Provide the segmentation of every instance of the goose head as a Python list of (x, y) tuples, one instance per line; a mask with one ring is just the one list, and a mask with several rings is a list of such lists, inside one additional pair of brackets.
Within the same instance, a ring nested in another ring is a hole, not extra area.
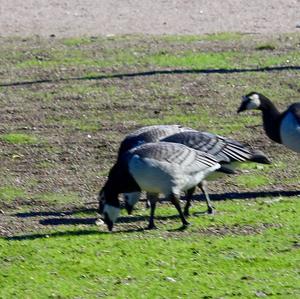
[(120, 208), (119, 204), (118, 197), (114, 198), (116, 197), (109, 198), (106, 193), (104, 187), (99, 193), (98, 198), (99, 202), (99, 206), (98, 210), (101, 215), (103, 216), (103, 220), (105, 224), (106, 224), (109, 231), (112, 231), (114, 224), (119, 216), (120, 212)]
[(242, 97), (242, 102), (238, 110), (237, 109), (237, 113), (239, 113), (246, 110), (252, 110), (257, 109), (255, 110), (260, 110), (261, 106), (261, 94), (254, 92), (252, 92)]
[(109, 204), (107, 203), (104, 204), (103, 213), (103, 220), (105, 224), (106, 224), (109, 231), (112, 231), (114, 224), (119, 216), (120, 212), (120, 208)]

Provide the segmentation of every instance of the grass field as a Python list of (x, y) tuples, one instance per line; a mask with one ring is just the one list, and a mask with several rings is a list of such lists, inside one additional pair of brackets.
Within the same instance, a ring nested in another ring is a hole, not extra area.
[[(236, 115), (241, 96), (252, 91), (260, 92), (271, 98), (282, 111), (291, 102), (299, 101), (300, 83), (300, 34), (269, 36), (223, 33), (203, 36), (134, 36), (88, 37), (68, 39), (18, 38), (0, 38), (0, 289), (0, 298), (255, 298), (259, 297), (288, 298), (300, 297), (299, 215), (300, 211), (299, 190), (300, 169), (298, 155), (277, 144), (272, 143), (264, 134), (259, 113), (253, 112)], [(142, 201), (130, 218), (123, 211), (113, 233), (108, 233), (105, 227), (96, 225), (96, 197), (115, 159), (119, 143), (128, 132), (145, 125), (175, 123), (231, 137), (264, 151), (273, 160), (271, 165), (242, 164), (239, 175), (209, 183), (209, 191), (217, 211), (215, 215), (204, 215), (203, 195), (196, 195), (190, 219), (192, 225), (185, 231), (179, 231), (180, 221), (174, 208), (164, 201), (158, 206), (156, 214), (158, 230), (145, 231), (149, 212)]]

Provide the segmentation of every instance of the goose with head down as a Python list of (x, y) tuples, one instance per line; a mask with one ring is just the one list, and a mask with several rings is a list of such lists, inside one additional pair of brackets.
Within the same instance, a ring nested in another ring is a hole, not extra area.
[[(131, 149), (120, 156), (116, 163), (112, 168), (105, 184), (99, 194), (99, 200), (102, 206), (101, 212), (109, 230), (111, 231), (119, 215), (120, 207), (118, 196), (120, 193), (140, 191), (143, 190), (155, 195), (162, 193), (173, 203), (177, 210), (181, 219), (183, 227), (187, 227), (188, 223), (181, 209), (179, 201), (179, 197), (181, 193), (195, 187), (208, 176), (215, 171), (223, 168), (217, 159), (211, 155), (188, 147), (182, 144), (166, 142), (160, 142), (156, 143), (147, 143)], [(155, 228), (154, 218), (157, 196), (152, 196), (150, 204), (151, 211), (148, 228), (150, 229)]]
[[(253, 149), (249, 146), (229, 138), (206, 132), (202, 132), (194, 130), (186, 130), (168, 136), (159, 140), (161, 142), (170, 142), (183, 144), (189, 147), (209, 154), (215, 157), (221, 164), (226, 165), (227, 170), (232, 169), (232, 171), (228, 171), (227, 174), (235, 173), (233, 169), (237, 166), (239, 162), (253, 162), (265, 164), (269, 164), (270, 162), (268, 158), (261, 151)], [(128, 212), (131, 213), (133, 207), (140, 197), (138, 193), (125, 194), (125, 206)], [(187, 202), (183, 213), (187, 216), (189, 215), (189, 209), (192, 195), (193, 195), (195, 188), (187, 191), (187, 196), (186, 198)], [(199, 183), (200, 190), (204, 193), (207, 203), (210, 202), (208, 193), (206, 189), (206, 181), (204, 180)], [(220, 176), (220, 172), (215, 172), (214, 176), (210, 176), (210, 180)], [(208, 213), (213, 213), (213, 207), (208, 204)]]
[[(226, 166), (226, 169), (230, 169), (233, 171), (225, 174), (232, 174), (240, 162), (252, 162), (264, 164), (270, 164), (270, 160), (261, 151), (253, 149), (247, 145), (241, 143), (229, 138), (206, 132), (194, 131), (187, 131), (171, 135), (160, 140), (163, 142), (170, 142), (183, 144), (189, 147), (209, 154), (215, 157), (220, 163), (222, 165)], [(187, 202), (184, 211), (185, 215), (189, 215), (189, 209), (193, 192), (193, 190), (189, 190), (187, 197)], [(206, 190), (206, 181), (204, 180), (200, 182), (199, 186), (205, 196), (207, 201), (209, 201), (209, 196)], [(225, 173), (215, 172), (216, 173), (209, 178), (214, 179)], [(208, 213), (214, 212), (208, 208)]]
[[(120, 157), (127, 151), (144, 143), (157, 142), (166, 137), (172, 135), (176, 133), (187, 131), (195, 131), (189, 127), (185, 127), (181, 125), (152, 125), (148, 126), (142, 127), (128, 134), (123, 140), (120, 145), (118, 152), (118, 157)], [(142, 192), (133, 192), (129, 193), (124, 193), (125, 205), (126, 211), (127, 209), (128, 214), (131, 214), (134, 206), (140, 198)], [(147, 201), (147, 204), (150, 200), (150, 197)], [(151, 195), (147, 194), (147, 198)]]

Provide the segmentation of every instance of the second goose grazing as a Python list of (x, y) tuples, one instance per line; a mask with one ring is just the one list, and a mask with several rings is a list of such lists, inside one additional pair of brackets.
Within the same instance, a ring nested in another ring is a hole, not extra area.
[[(216, 158), (221, 164), (230, 163), (226, 165), (227, 169), (231, 165), (233, 169), (239, 162), (253, 162), (265, 164), (270, 164), (269, 160), (261, 151), (252, 149), (248, 146), (229, 138), (206, 132), (192, 131), (187, 131), (171, 135), (160, 140), (163, 142), (170, 142), (183, 144), (191, 148), (210, 154)], [(189, 216), (189, 210), (191, 198), (193, 193), (191, 189), (187, 195), (187, 203), (185, 207), (184, 214)], [(205, 181), (202, 181), (199, 186), (205, 196), (207, 201), (209, 202), (209, 196), (205, 187)], [(214, 212), (208, 206), (208, 213)]]
[(294, 103), (289, 106), (284, 112), (279, 112), (273, 103), (265, 96), (256, 92), (252, 92), (242, 97), (242, 102), (237, 112), (239, 113), (246, 110), (250, 110), (254, 109), (262, 111), (263, 126), (266, 133), (269, 138), (275, 142), (282, 144), (294, 151), (300, 153), (300, 103)]
[[(140, 191), (143, 190), (155, 195), (162, 193), (173, 203), (177, 210), (181, 219), (183, 226), (189, 225), (181, 209), (179, 201), (180, 194), (196, 186), (210, 174), (218, 169), (222, 171), (222, 167), (216, 158), (209, 154), (198, 151), (181, 144), (165, 142), (147, 143), (132, 149), (121, 155), (109, 173), (108, 179), (99, 194), (99, 202), (102, 207), (100, 212), (104, 217), (104, 221), (111, 232), (112, 228), (119, 215), (120, 207), (118, 196), (120, 193)], [(157, 196), (151, 196), (150, 206), (151, 210), (148, 228), (150, 229), (155, 228), (154, 218)]]
[[(191, 130), (189, 131), (182, 131), (159, 140), (162, 142), (170, 142), (183, 144), (189, 147), (212, 155), (223, 164), (228, 163), (227, 168), (231, 166), (234, 168), (238, 162), (253, 162), (265, 164), (270, 164), (269, 160), (261, 151), (255, 150), (246, 145), (229, 138), (206, 132)], [(139, 198), (139, 193), (133, 193), (131, 194), (126, 194), (125, 199), (125, 207), (129, 213), (132, 211), (133, 207)], [(208, 208), (208, 213), (213, 213), (213, 207), (208, 203), (210, 202), (208, 193), (206, 190), (206, 183), (203, 179), (199, 185), (200, 189), (204, 193)], [(194, 190), (192, 189), (187, 192), (187, 196), (186, 198), (187, 202), (183, 213), (187, 216), (189, 215), (189, 209), (192, 195)]]

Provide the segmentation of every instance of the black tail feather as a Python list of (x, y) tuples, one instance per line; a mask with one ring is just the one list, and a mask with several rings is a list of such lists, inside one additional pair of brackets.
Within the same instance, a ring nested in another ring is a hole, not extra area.
[(250, 161), (263, 164), (271, 164), (271, 162), (268, 157), (264, 155), (261, 151), (257, 150), (256, 149), (253, 153), (252, 157), (251, 157)]
[(227, 174), (236, 174), (236, 172), (231, 168), (230, 167), (230, 166), (222, 164), (220, 168), (215, 171), (221, 172)]

